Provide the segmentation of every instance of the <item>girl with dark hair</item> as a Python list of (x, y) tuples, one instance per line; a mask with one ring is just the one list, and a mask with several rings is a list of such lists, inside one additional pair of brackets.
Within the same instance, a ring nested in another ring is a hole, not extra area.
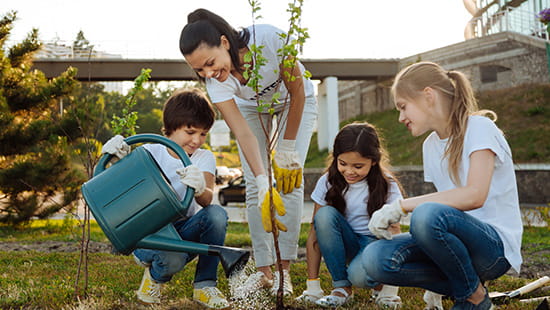
[[(287, 232), (281, 231), (278, 238), (283, 270), (284, 295), (292, 294), (292, 285), (289, 272), (291, 260), (297, 259), (298, 240), (303, 206), (303, 189), (301, 172), (317, 117), (317, 106), (312, 82), (303, 76), (305, 69), (298, 60), (293, 68), (283, 66), (283, 60), (295, 60), (292, 55), (283, 59), (279, 52), (285, 43), (281, 36), (283, 31), (270, 25), (259, 24), (237, 31), (219, 16), (205, 9), (198, 9), (188, 15), (188, 24), (183, 28), (180, 39), (180, 49), (187, 62), (205, 84), (208, 94), (237, 139), (246, 183), (246, 201), (249, 227), (256, 265), (258, 272), (251, 275), (245, 283), (245, 291), (272, 287), (272, 292), (276, 293), (278, 289), (278, 272), (273, 276), (271, 268), (277, 261), (272, 236), (264, 231), (260, 209), (268, 191), (270, 183), (266, 175), (267, 159), (267, 138), (273, 129), (270, 120), (273, 112), (283, 126), (278, 137), (274, 160), (277, 167), (274, 171), (278, 188), (282, 190), (282, 201), (286, 209), (286, 215), (278, 219), (286, 226)], [(263, 46), (262, 55), (266, 60), (259, 69), (261, 90), (255, 90), (248, 86), (244, 73), (246, 67), (256, 65), (245, 61), (245, 56), (251, 49), (252, 44)], [(258, 111), (258, 102), (271, 103), (274, 98), (282, 102), (276, 105), (274, 111)]]
[[(485, 110), (479, 110), (472, 86), (466, 76), (460, 71), (447, 71), (434, 62), (419, 62), (402, 69), (395, 78), (391, 91), (396, 106), (399, 112), (399, 121), (404, 124), (414, 137), (430, 132), (423, 144), (423, 160), (425, 181), (434, 183), (437, 192), (392, 202), (374, 213), (368, 227), (376, 236), (387, 239), (369, 245), (362, 253), (361, 264), (355, 265), (353, 284), (359, 286), (371, 286), (379, 282), (402, 286), (422, 287), (454, 298), (455, 302), (451, 310), (488, 310), (494, 308), (482, 282), (498, 278), (513, 267), (518, 273), (522, 261), (521, 254), (522, 224), (511, 150), (503, 134), (487, 115), (491, 115), (496, 120), (495, 112)], [(411, 212), (410, 232), (393, 237), (386, 229), (396, 221)]]
[[(367, 123), (353, 123), (342, 128), (335, 138), (331, 162), (326, 172), (318, 181), (311, 197), (315, 204), (315, 210), (313, 218), (313, 225), (308, 238), (307, 254), (308, 270), (308, 288), (298, 299), (327, 307), (338, 307), (348, 302), (353, 296), (351, 283), (348, 279), (347, 264), (352, 263), (366, 245), (377, 240), (367, 227), (371, 215), (383, 205), (402, 198), (400, 184), (388, 169), (389, 161), (375, 128)], [(375, 290), (376, 304), (394, 309), (400, 306), (401, 300), (397, 295), (398, 287), (384, 286)], [(322, 296), (318, 278), (320, 259), (319, 250), (331, 275), (334, 288), (330, 295)], [(393, 229), (394, 234), (400, 232), (399, 223), (395, 223)]]

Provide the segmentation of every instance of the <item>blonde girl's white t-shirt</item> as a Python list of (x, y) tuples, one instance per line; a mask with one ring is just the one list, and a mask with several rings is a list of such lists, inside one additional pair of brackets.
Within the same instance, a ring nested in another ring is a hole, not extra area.
[[(368, 225), (370, 218), (367, 211), (367, 204), (369, 193), (369, 188), (366, 179), (359, 182), (349, 185), (348, 189), (344, 195), (344, 198), (346, 202), (346, 209), (345, 216), (346, 220), (357, 234), (366, 235), (374, 235), (368, 230)], [(311, 195), (311, 199), (316, 203), (322, 206), (326, 206), (325, 196), (331, 185), (328, 180), (328, 173), (324, 173), (319, 179)], [(399, 187), (396, 182), (390, 181), (389, 194), (386, 203), (390, 203), (398, 199), (402, 199), (403, 198)]]
[[(280, 96), (279, 100), (282, 102), (287, 97), (288, 91), (285, 86), (280, 74), (280, 66), (282, 58), (278, 55), (277, 50), (283, 47), (284, 43), (279, 34), (284, 32), (273, 26), (265, 24), (254, 25), (255, 29), (251, 26), (247, 28), (250, 33), (250, 39), (248, 43), (248, 47), (255, 43), (257, 46), (265, 46), (262, 50), (262, 55), (267, 61), (265, 65), (260, 68), (259, 73), (262, 77), (259, 83), (262, 87), (259, 93), (260, 99), (267, 103), (271, 103), (272, 95), (278, 92)], [(238, 105), (257, 106), (256, 99), (257, 94), (253, 89), (240, 83), (233, 75), (229, 74), (228, 78), (223, 83), (213, 78), (206, 78), (205, 82), (208, 94), (213, 104), (233, 99), (237, 97), (236, 101)], [(302, 76), (305, 94), (305, 97), (314, 96), (314, 89), (311, 81)], [(304, 67), (298, 60), (297, 64), (301, 70), (302, 74), (306, 71)], [(254, 32), (255, 30), (256, 43), (254, 41)]]
[[(483, 116), (470, 116), (468, 120), (459, 174), (462, 187), (466, 184), (471, 154), (476, 151), (483, 150), (491, 150), (495, 155), (494, 170), (487, 199), (481, 208), (465, 212), (488, 224), (493, 226), (501, 238), (504, 244), (505, 256), (514, 269), (519, 272), (522, 261), (521, 254), (521, 241), (523, 228), (521, 218), (517, 188), (511, 150), (503, 134), (493, 121)], [(448, 169), (448, 160), (444, 158), (444, 154), (448, 139), (440, 139), (436, 133), (432, 132), (423, 143), (423, 156), (424, 176), (425, 182), (432, 182), (438, 191), (449, 190), (458, 187), (451, 181)]]
[[(179, 175), (176, 172), (176, 170), (184, 167), (181, 160), (170, 155), (166, 146), (159, 144), (145, 144), (143, 147), (150, 152), (150, 153), (161, 168), (180, 200), (184, 199), (187, 188), (187, 186), (181, 183)], [(215, 175), (216, 163), (214, 155), (211, 151), (204, 149), (197, 149), (190, 157), (190, 161), (202, 171)], [(188, 209), (186, 216), (188, 218), (197, 213), (202, 207), (193, 199)]]

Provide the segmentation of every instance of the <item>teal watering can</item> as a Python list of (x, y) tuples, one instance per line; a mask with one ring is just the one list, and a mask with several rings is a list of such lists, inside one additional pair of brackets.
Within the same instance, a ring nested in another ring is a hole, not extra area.
[[(106, 168), (113, 155), (105, 154), (101, 157), (95, 169), (93, 178), (83, 184), (81, 189), (83, 196), (98, 224), (118, 252), (127, 255), (137, 248), (141, 248), (192, 253), (202, 255), (218, 255), (228, 278), (245, 265), (250, 255), (249, 251), (236, 248), (204, 244), (182, 240), (172, 223), (179, 218), (185, 215), (194, 197), (194, 190), (188, 186), (184, 199), (180, 201), (164, 174), (150, 153), (141, 146), (135, 149), (128, 155)], [(154, 134), (140, 134), (126, 138), (125, 142), (129, 145), (140, 143), (159, 143), (165, 145), (178, 155), (185, 167), (191, 164), (187, 154), (174, 142), (162, 136)]]

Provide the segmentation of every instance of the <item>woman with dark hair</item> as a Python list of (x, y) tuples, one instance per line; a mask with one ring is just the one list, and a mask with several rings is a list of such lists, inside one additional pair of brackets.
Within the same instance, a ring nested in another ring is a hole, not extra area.
[[(284, 60), (296, 61), (292, 56), (281, 56), (279, 50), (286, 44), (282, 38), (283, 31), (273, 26), (264, 24), (251, 26), (238, 31), (231, 26), (221, 17), (205, 9), (198, 9), (188, 15), (188, 24), (183, 28), (180, 39), (180, 49), (187, 62), (205, 84), (208, 94), (237, 139), (246, 182), (246, 200), (248, 219), (257, 271), (249, 277), (244, 286), (246, 290), (271, 287), (274, 294), (278, 289), (277, 272), (275, 276), (275, 287), (271, 268), (276, 261), (273, 239), (263, 228), (260, 208), (270, 186), (266, 175), (268, 140), (272, 129), (271, 117), (273, 112), (283, 126), (278, 137), (275, 156), (277, 187), (282, 190), (282, 200), (286, 209), (286, 215), (278, 219), (286, 226), (287, 231), (281, 231), (278, 239), (284, 277), (284, 295), (292, 294), (292, 285), (289, 273), (290, 261), (297, 258), (298, 239), (303, 206), (302, 170), (317, 116), (317, 106), (312, 82), (303, 76), (305, 69), (299, 61), (292, 67), (283, 66)], [(245, 61), (245, 55), (250, 51), (253, 44), (263, 46), (262, 55), (265, 60), (258, 69), (260, 90), (256, 90), (248, 86), (245, 69), (255, 65), (252, 61)], [(269, 103), (278, 98), (282, 104), (276, 104), (273, 111), (260, 110), (258, 102)]]

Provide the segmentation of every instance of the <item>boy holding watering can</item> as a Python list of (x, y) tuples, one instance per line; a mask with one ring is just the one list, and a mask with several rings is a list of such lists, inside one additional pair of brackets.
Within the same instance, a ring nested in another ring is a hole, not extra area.
[[(173, 224), (183, 240), (213, 245), (224, 245), (228, 216), (221, 206), (211, 204), (215, 179), (216, 160), (213, 154), (208, 150), (199, 148), (205, 143), (208, 132), (214, 123), (215, 113), (210, 103), (202, 91), (197, 89), (177, 91), (166, 101), (163, 112), (163, 132), (166, 137), (175, 142), (189, 155), (192, 165), (184, 167), (179, 157), (168, 148), (160, 144), (149, 144), (143, 145), (151, 154), (160, 167), (176, 193), (182, 200), (188, 186), (195, 190), (195, 196), (185, 215)], [(136, 249), (133, 254), (136, 263), (145, 268), (141, 284), (137, 294), (139, 300), (147, 304), (157, 304), (161, 302), (161, 287), (197, 255), (192, 253), (165, 251), (146, 249)], [(194, 282), (193, 299), (204, 306), (215, 309), (229, 308), (229, 302), (216, 286), (219, 256), (199, 255)], [(121, 158), (129, 153), (130, 149), (121, 135), (111, 138), (104, 146), (101, 152), (115, 155)]]

